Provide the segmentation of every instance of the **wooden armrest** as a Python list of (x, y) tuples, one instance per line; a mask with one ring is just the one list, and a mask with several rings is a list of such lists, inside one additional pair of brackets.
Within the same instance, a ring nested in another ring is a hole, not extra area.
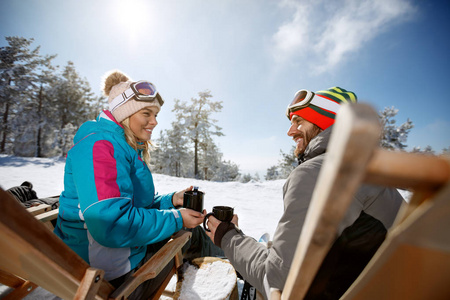
[(177, 233), (154, 255), (134, 274), (116, 290), (112, 293), (110, 298), (115, 299), (124, 299), (130, 295), (139, 285), (145, 281), (156, 277), (161, 271), (175, 256), (189, 240), (192, 234), (191, 232), (181, 230)]
[(39, 205), (30, 207), (26, 209), (27, 211), (33, 215), (37, 215), (51, 210), (51, 206), (47, 204), (41, 204)]
[(59, 212), (59, 209), (54, 209), (35, 216), (36, 219), (42, 222), (45, 222), (50, 221), (56, 219)]
[(421, 154), (390, 151), (382, 149), (378, 149), (373, 152), (371, 159), (368, 164), (363, 182), (379, 185), (389, 186), (399, 188), (410, 188), (414, 190), (438, 190), (447, 183), (450, 177), (450, 167), (448, 158), (441, 156), (430, 156)]

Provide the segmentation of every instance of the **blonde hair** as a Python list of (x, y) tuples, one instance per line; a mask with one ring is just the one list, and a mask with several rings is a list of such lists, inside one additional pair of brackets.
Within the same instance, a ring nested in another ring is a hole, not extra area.
[(129, 125), (129, 117), (124, 120), (120, 123), (123, 125), (125, 136), (125, 138), (127, 142), (131, 147), (137, 151), (142, 150), (142, 158), (146, 164), (150, 167), (150, 151), (154, 150), (155, 147), (151, 141), (146, 141), (142, 143), (138, 141), (136, 137), (133, 133)]

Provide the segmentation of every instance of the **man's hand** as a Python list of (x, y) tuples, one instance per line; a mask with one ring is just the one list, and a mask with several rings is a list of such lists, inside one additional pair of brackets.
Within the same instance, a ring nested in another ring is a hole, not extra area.
[[(210, 216), (207, 221), (206, 223), (206, 227), (210, 229), (210, 232), (206, 231), (205, 230), (206, 233), (213, 242), (214, 244), (215, 233), (217, 229), (221, 222), (216, 218), (214, 216)], [(238, 226), (238, 215), (234, 214), (231, 223), (236, 224), (234, 225)]]
[(193, 186), (191, 186), (183, 190), (177, 192), (173, 195), (172, 202), (174, 207), (181, 206), (183, 205), (184, 196), (184, 192), (193, 190)]

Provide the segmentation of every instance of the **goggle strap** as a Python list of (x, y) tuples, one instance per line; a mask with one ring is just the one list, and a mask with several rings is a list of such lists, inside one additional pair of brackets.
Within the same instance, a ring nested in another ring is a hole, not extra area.
[(332, 112), (336, 114), (341, 106), (337, 103), (331, 100), (321, 97), (316, 94), (311, 101), (310, 104), (317, 106), (324, 109)]
[(132, 98), (135, 94), (131, 88), (129, 88), (126, 90), (121, 94), (115, 97), (109, 104), (109, 110), (112, 112), (122, 105), (127, 101)]

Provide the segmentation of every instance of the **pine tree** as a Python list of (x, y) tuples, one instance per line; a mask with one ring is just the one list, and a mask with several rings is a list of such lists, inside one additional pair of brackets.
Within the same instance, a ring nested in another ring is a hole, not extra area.
[(295, 144), (288, 153), (284, 153), (280, 148), (280, 152), (281, 158), (278, 165), (280, 174), (278, 179), (284, 179), (288, 177), (289, 175), (295, 168), (298, 164), (297, 158), (294, 154), (295, 148)]
[(278, 166), (276, 165), (274, 165), (267, 169), (267, 171), (265, 176), (265, 180), (269, 181), (270, 180), (275, 180), (279, 179), (280, 174), (278, 170)]
[(152, 154), (152, 162), (153, 170), (158, 173), (179, 177), (188, 177), (190, 172), (188, 166), (190, 161), (192, 161), (192, 156), (188, 148), (189, 143), (185, 136), (181, 135), (182, 130), (178, 122), (172, 122), (172, 129), (162, 131), (158, 140), (156, 140), (157, 148)]
[(435, 153), (435, 152), (430, 145), (427, 145), (422, 151), (421, 147), (417, 147), (417, 146), (413, 148), (414, 149), (410, 152), (414, 153), (427, 154), (434, 155)]
[(206, 138), (199, 143), (200, 152), (199, 155), (199, 166), (201, 175), (204, 180), (210, 180), (214, 175), (219, 168), (220, 168), (222, 156), (213, 140), (209, 137), (204, 137)]
[(408, 135), (410, 131), (414, 126), (411, 120), (407, 119), (406, 122), (399, 126), (396, 125), (396, 121), (394, 118), (397, 114), (399, 110), (392, 107), (387, 107), (379, 113), (380, 120), (382, 125), (381, 147), (392, 150), (397, 149), (402, 150), (407, 147), (406, 143)]
[(70, 147), (70, 143), (65, 142), (65, 135), (73, 135), (81, 124), (98, 112), (93, 111), (94, 103), (98, 102), (94, 97), (88, 82), (84, 79), (82, 79), (76, 70), (73, 63), (69, 61), (62, 71), (62, 76), (56, 81), (52, 87), (54, 104), (54, 108), (53, 112), (55, 124), (55, 134), (56, 136), (55, 145), (64, 157)]
[(243, 174), (240, 178), (240, 182), (244, 183), (248, 183), (249, 182), (253, 179), (251, 175), (252, 174), (246, 173), (248, 174)]
[[(12, 148), (12, 140), (16, 141), (16, 131), (24, 131), (24, 126), (23, 119), (27, 113), (33, 111), (36, 107), (37, 102), (33, 100), (33, 94), (37, 93), (46, 76), (45, 70), (50, 66), (50, 62), (56, 55), (40, 57), (39, 53), (40, 47), (30, 50), (33, 39), (28, 39), (20, 37), (4, 37), (9, 45), (0, 48), (0, 92), (2, 121), (2, 125), (0, 129), (1, 136), (0, 145), (0, 152), (9, 152), (7, 143), (11, 143), (9, 149)], [(36, 113), (31, 122), (39, 122)], [(17, 124), (19, 128), (11, 127), (11, 125)], [(30, 136), (31, 131), (29, 130), (26, 136)], [(12, 139), (9, 138), (10, 133), (13, 133)], [(17, 121), (16, 117), (21, 117)]]
[(218, 166), (215, 170), (213, 175), (211, 179), (213, 181), (221, 182), (236, 181), (240, 177), (239, 166), (234, 163), (230, 161), (225, 161), (225, 160), (220, 162)]
[[(179, 132), (189, 138), (193, 145), (194, 149), (194, 174), (195, 178), (200, 178), (201, 174), (199, 168), (200, 164), (199, 160), (202, 142), (204, 144), (212, 140), (211, 136), (223, 136), (223, 134), (220, 127), (214, 124), (218, 121), (211, 118), (212, 113), (220, 112), (222, 108), (222, 101), (213, 101), (209, 98), (212, 98), (210, 91), (199, 92), (199, 98), (192, 98), (190, 104), (181, 101), (176, 98), (174, 108), (172, 111), (176, 113), (176, 118), (179, 120), (182, 131)], [(207, 157), (206, 152), (203, 158)]]
[(51, 86), (56, 79), (54, 67), (50, 65), (50, 61), (49, 60), (46, 66), (37, 77), (36, 83), (37, 87), (34, 92), (32, 97), (35, 103), (36, 108), (32, 111), (37, 114), (36, 133), (34, 141), (34, 157), (43, 157), (45, 153), (52, 150), (45, 143), (49, 134), (44, 128), (48, 128), (50, 124), (52, 124), (51, 113), (53, 105), (52, 101), (49, 97)]

